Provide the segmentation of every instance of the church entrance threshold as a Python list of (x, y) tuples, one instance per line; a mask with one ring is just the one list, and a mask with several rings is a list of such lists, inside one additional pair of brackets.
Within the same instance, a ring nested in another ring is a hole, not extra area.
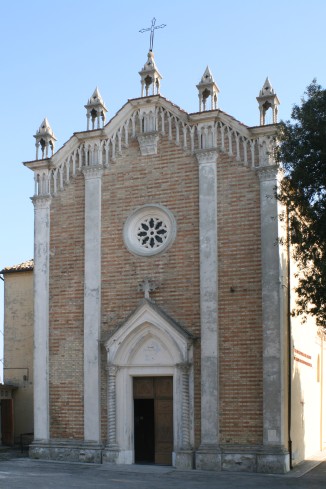
[(134, 412), (134, 433), (135, 463), (152, 463), (166, 465), (172, 465), (173, 435), (173, 377), (134, 377), (133, 382)]

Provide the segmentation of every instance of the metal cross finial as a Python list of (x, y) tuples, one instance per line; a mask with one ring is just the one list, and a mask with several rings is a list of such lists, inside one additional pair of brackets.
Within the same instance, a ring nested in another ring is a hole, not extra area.
[(150, 31), (150, 51), (154, 50), (153, 49), (154, 33), (154, 32), (156, 29), (163, 28), (167, 25), (163, 24), (162, 24), (158, 26), (155, 26), (156, 20), (155, 16), (152, 20), (152, 23), (150, 28), (145, 28), (140, 30), (139, 32), (142, 33), (149, 31)]

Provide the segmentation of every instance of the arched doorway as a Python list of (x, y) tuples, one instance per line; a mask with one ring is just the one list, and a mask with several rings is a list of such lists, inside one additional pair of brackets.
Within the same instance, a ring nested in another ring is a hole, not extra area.
[[(135, 463), (140, 454), (135, 452), (137, 445), (135, 438), (135, 414), (141, 416), (147, 412), (148, 417), (154, 417), (152, 421), (154, 432), (165, 429), (161, 426), (168, 420), (163, 421), (159, 410), (164, 411), (164, 401), (166, 409), (170, 403), (172, 422), (172, 438), (171, 449), (161, 450), (158, 444), (150, 456), (154, 463), (169, 463), (186, 468), (192, 466), (193, 428), (193, 396), (192, 335), (166, 315), (157, 305), (148, 300), (144, 299), (138, 308), (128, 319), (105, 343), (107, 354), (108, 425), (107, 444), (103, 454), (103, 461), (127, 464)], [(136, 394), (143, 402), (135, 403), (135, 384), (145, 389), (153, 389), (147, 393), (147, 403), (145, 394)], [(169, 399), (165, 398), (162, 392), (164, 383), (170, 385)], [(161, 440), (163, 446), (169, 440)], [(150, 379), (141, 382), (135, 379)], [(163, 378), (171, 380), (162, 381)]]

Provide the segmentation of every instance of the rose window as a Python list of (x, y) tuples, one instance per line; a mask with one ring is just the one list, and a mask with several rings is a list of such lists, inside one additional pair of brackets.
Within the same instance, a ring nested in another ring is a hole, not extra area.
[(140, 256), (148, 256), (163, 252), (166, 249), (173, 243), (176, 235), (176, 223), (173, 214), (164, 206), (156, 204), (152, 204), (143, 206), (135, 210), (128, 218), (125, 223), (123, 232), (125, 244), (129, 251)]
[(137, 232), (137, 238), (142, 247), (149, 248), (158, 248), (164, 243), (167, 238), (168, 231), (167, 226), (162, 220), (156, 217), (150, 217), (142, 221), (138, 227)]

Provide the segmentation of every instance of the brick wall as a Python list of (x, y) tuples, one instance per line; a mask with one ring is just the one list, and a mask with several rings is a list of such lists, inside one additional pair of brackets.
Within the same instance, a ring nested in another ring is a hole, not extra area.
[[(112, 331), (136, 308), (143, 295), (138, 289), (138, 285), (146, 276), (160, 283), (159, 287), (150, 296), (172, 317), (196, 336), (200, 336), (199, 295), (198, 164), (195, 156), (187, 153), (161, 135), (157, 155), (141, 157), (137, 140), (130, 138), (130, 144), (102, 175), (102, 335)], [(261, 443), (262, 431), (262, 358), (259, 184), (254, 172), (221, 153), (218, 159), (219, 292), (220, 356), (221, 442), (226, 443)], [(51, 201), (50, 314), (50, 402), (51, 438), (83, 438), (83, 331), (84, 179), (81, 174)], [(136, 207), (151, 203), (162, 204), (174, 214), (177, 224), (176, 240), (166, 253), (146, 258), (133, 255), (125, 247), (122, 234), (124, 222)], [(195, 384), (195, 424), (196, 446), (200, 441), (200, 340), (194, 346)], [(105, 353), (102, 349), (102, 437), (106, 440), (106, 390)]]
[(219, 312), (220, 342), (220, 413), (221, 443), (262, 444), (262, 323), (261, 300), (261, 263), (260, 240), (260, 205), (258, 176), (252, 170), (242, 166), (225, 155), (221, 155), (218, 165), (218, 217), (219, 239)]
[(51, 438), (70, 438), (83, 439), (83, 288), (84, 252), (84, 175), (78, 175), (74, 182), (53, 198), (51, 206), (50, 274), (50, 310), (49, 314), (50, 382), (50, 432)]
[[(200, 330), (199, 305), (199, 261), (198, 248), (199, 244), (198, 223), (198, 163), (193, 155), (185, 154), (183, 150), (168, 141), (166, 137), (159, 142), (158, 155), (141, 157), (137, 140), (132, 140), (129, 147), (104, 175), (102, 189), (103, 193), (102, 222), (103, 229), (102, 252), (102, 301), (103, 331), (110, 331), (120, 323), (137, 307), (138, 303), (143, 297), (143, 293), (138, 291), (138, 284), (147, 276), (161, 284), (159, 288), (151, 293), (151, 297), (173, 318), (198, 337)], [(163, 204), (174, 214), (177, 224), (177, 238), (167, 252), (150, 257), (141, 257), (131, 254), (124, 245), (122, 232), (124, 223), (132, 211), (139, 206), (150, 203)], [(195, 377), (196, 399), (196, 418), (199, 419), (200, 411), (199, 399), (200, 393), (199, 375), (197, 372)], [(200, 349), (198, 344), (195, 348), (195, 361), (199, 363)], [(102, 421), (105, 428), (106, 417), (103, 411)], [(103, 402), (104, 410), (106, 401), (104, 397)]]

